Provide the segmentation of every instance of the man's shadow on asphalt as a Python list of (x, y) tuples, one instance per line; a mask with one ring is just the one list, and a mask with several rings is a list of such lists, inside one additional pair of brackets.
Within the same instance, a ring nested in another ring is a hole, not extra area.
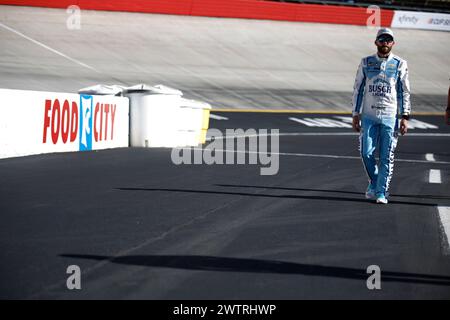
[[(229, 185), (218, 184), (214, 186), (222, 187), (245, 188), (257, 188), (269, 190), (271, 189), (278, 190), (300, 191), (313, 192), (318, 192), (341, 193), (358, 195), (358, 197), (321, 196), (317, 195), (295, 195), (289, 194), (277, 195), (258, 192), (256, 193), (237, 191), (200, 190), (169, 188), (153, 188), (131, 187), (125, 187), (115, 188), (116, 190), (129, 191), (163, 192), (195, 193), (200, 194), (207, 194), (230, 195), (241, 196), (260, 197), (284, 199), (301, 199), (327, 201), (339, 201), (350, 202), (369, 203), (369, 200), (365, 199), (363, 193), (338, 190), (303, 189), (297, 188), (287, 188), (264, 186)], [(428, 203), (408, 201), (389, 200), (390, 204), (412, 205), (419, 206), (435, 207), (439, 204), (433, 203)], [(438, 199), (448, 199), (448, 197), (430, 196), (421, 196), (421, 198)], [(394, 195), (398, 197), (413, 197), (415, 196), (401, 195)]]
[[(279, 187), (267, 186), (241, 185), (223, 184), (217, 184), (214, 186), (227, 187), (239, 187), (244, 188), (267, 189), (282, 190), (295, 191), (318, 192), (334, 193), (351, 194), (358, 195), (360, 196), (365, 194), (360, 192), (341, 190), (320, 189), (300, 188)], [(399, 194), (395, 194), (391, 193), (390, 196), (394, 197), (422, 199), (450, 200), (450, 196), (428, 195)], [(396, 203), (391, 201), (390, 201), (390, 203)]]
[[(370, 276), (365, 269), (316, 265), (270, 260), (190, 255), (144, 255), (110, 256), (79, 254), (61, 254), (60, 257), (102, 261), (106, 261), (117, 264), (154, 267), (207, 271), (236, 272), (292, 274), (365, 280)], [(276, 198), (340, 201), (348, 201), (365, 203), (369, 201), (362, 198), (363, 193), (341, 190), (306, 189), (261, 186), (239, 185), (216, 184), (217, 187), (232, 188), (251, 188), (268, 190), (272, 189), (277, 190), (312, 192), (325, 192), (357, 195), (357, 198), (330, 196), (302, 195), (277, 195), (258, 193), (224, 191), (179, 189), (171, 188), (140, 188), (128, 187), (116, 188), (116, 190), (129, 191), (194, 193)], [(397, 272), (382, 270), (382, 281), (450, 286), (450, 276)], [(391, 204), (415, 205), (435, 207), (436, 203), (426, 203), (391, 200)], [(421, 198), (438, 199), (448, 199), (447, 197), (431, 196), (421, 196)], [(394, 195), (398, 197), (416, 197), (413, 195)]]
[[(150, 267), (156, 267), (204, 271), (237, 272), (287, 274), (328, 277), (363, 280), (366, 281), (370, 275), (365, 269), (316, 265), (270, 260), (239, 258), (208, 256), (186, 255), (131, 255), (114, 257), (110, 256), (79, 254), (61, 254), (60, 256), (66, 258), (106, 261), (117, 264)], [(381, 280), (384, 282), (396, 282), (420, 284), (427, 284), (445, 286), (450, 286), (450, 276), (434, 275), (411, 273), (396, 272), (381, 270)]]

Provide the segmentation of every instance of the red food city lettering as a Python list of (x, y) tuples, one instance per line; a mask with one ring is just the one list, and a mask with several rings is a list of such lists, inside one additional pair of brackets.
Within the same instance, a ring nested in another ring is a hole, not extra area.
[[(60, 103), (58, 99), (55, 99), (52, 105), (52, 100), (46, 100), (45, 105), (44, 119), (43, 134), (43, 143), (47, 143), (47, 135), (49, 127), (51, 126), (51, 137), (53, 144), (57, 144), (59, 136), (61, 127), (62, 127), (62, 137), (63, 143), (66, 143), (69, 138), (70, 133), (70, 143), (76, 140), (78, 129), (78, 107), (76, 102), (72, 102), (72, 108), (69, 103), (66, 99), (63, 104), (62, 113), (60, 107)], [(49, 116), (51, 113), (51, 118)]]
[[(115, 120), (116, 104), (109, 104), (97, 103), (94, 110), (94, 139), (96, 142), (99, 141), (108, 140), (107, 134), (108, 132), (108, 124), (110, 118), (111, 126), (111, 133), (110, 140), (113, 140), (114, 136), (114, 126)], [(110, 117), (107, 115), (110, 114)], [(104, 129), (103, 127), (104, 124)]]
[[(53, 144), (57, 144), (60, 137), (62, 142), (62, 143), (73, 142), (77, 139), (79, 126), (79, 108), (77, 102), (65, 100), (61, 105), (59, 99), (52, 100), (48, 99), (45, 101), (43, 131), (43, 143), (47, 143), (47, 139), (50, 131), (51, 140)], [(116, 108), (116, 104), (109, 104), (97, 103), (94, 110), (93, 128), (94, 132), (94, 141), (96, 142), (110, 140), (114, 140), (114, 129)], [(109, 127), (111, 131), (107, 131)]]

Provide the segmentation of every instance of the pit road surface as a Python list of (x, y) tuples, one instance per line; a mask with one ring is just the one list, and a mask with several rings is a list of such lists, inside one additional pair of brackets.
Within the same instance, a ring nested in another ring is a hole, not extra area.
[[(224, 131), (228, 128), (280, 129), (279, 174), (261, 177), (259, 165), (176, 165), (171, 162), (171, 149), (125, 149), (41, 155), (0, 160), (0, 210), (3, 221), (0, 225), (0, 298), (55, 299), (105, 298), (122, 299), (294, 299), (326, 298), (401, 299), (450, 299), (450, 262), (447, 239), (437, 207), (450, 207), (449, 163), (450, 155), (448, 150), (450, 127), (444, 126), (442, 117), (416, 117), (420, 121), (438, 128), (411, 129), (407, 136), (400, 138), (389, 205), (377, 205), (363, 198), (367, 180), (357, 151), (358, 139), (349, 128), (309, 127), (292, 119), (338, 119), (345, 115), (328, 114), (244, 113), (212, 112), (222, 120), (211, 119), (211, 127)], [(381, 290), (368, 290), (366, 267), (377, 264), (381, 269)], [(68, 265), (78, 265), (81, 269), (81, 290), (67, 290)], [(441, 171), (441, 183), (429, 183), (430, 169)]]

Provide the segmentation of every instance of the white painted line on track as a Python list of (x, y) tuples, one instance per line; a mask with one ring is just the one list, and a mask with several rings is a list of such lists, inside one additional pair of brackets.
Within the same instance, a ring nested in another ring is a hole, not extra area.
[(444, 243), (445, 249), (448, 253), (449, 252), (450, 246), (450, 207), (444, 206), (437, 206), (438, 210), (440, 222), (443, 230)]
[(221, 116), (220, 116), (213, 114), (210, 113), (209, 117), (212, 119), (219, 120), (229, 120), (229, 118)]
[[(327, 154), (316, 154), (296, 153), (274, 152), (263, 152), (243, 150), (234, 150), (218, 149), (214, 148), (213, 150), (216, 152), (230, 152), (241, 153), (256, 154), (260, 154), (267, 155), (265, 154), (275, 155), (288, 156), (305, 157), (324, 158), (341, 159), (360, 160), (362, 159), (358, 156), (331, 155)], [(403, 159), (396, 159), (393, 161), (397, 162), (420, 163), (430, 163), (425, 160)], [(186, 147), (176, 147), (175, 149), (197, 150), (200, 151), (208, 151), (208, 148)], [(450, 162), (441, 161), (437, 161), (432, 164), (439, 164), (450, 165)]]
[(410, 137), (450, 137), (450, 133), (408, 133), (407, 136)]
[(301, 119), (293, 117), (289, 117), (288, 119), (302, 124), (309, 127), (319, 127), (340, 128), (350, 128), (353, 126), (352, 125), (345, 122), (334, 119), (324, 118), (305, 118)]
[(442, 183), (441, 176), (441, 171), (436, 169), (430, 169), (429, 174), (429, 183)]
[(428, 153), (425, 155), (425, 157), (427, 161), (432, 161), (432, 162), (436, 161), (434, 157), (434, 154)]
[[(296, 132), (292, 133), (279, 133), (257, 134), (231, 135), (221, 136), (215, 137), (215, 139), (228, 139), (243, 138), (247, 138), (261, 136), (359, 136), (359, 133), (353, 132)], [(407, 137), (450, 137), (450, 133), (408, 133)], [(207, 141), (212, 141), (211, 136), (207, 136)], [(271, 130), (270, 128), (265, 130)], [(209, 129), (214, 129), (213, 127)]]
[(100, 72), (94, 68), (76, 59), (72, 58), (67, 55), (48, 46), (30, 37), (29, 37), (22, 33), (0, 22), (0, 27), (1, 27), (14, 33), (46, 49), (64, 58), (77, 64), (81, 66), (89, 69), (96, 72)]
[[(419, 163), (429, 163), (429, 161), (423, 160), (405, 159), (395, 159), (394, 161), (402, 162)], [(432, 163), (435, 164), (449, 164), (450, 166), (450, 162), (444, 161), (436, 161)]]

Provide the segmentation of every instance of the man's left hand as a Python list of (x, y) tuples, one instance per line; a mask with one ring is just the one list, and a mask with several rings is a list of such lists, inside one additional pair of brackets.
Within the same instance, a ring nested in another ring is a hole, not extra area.
[(404, 119), (401, 119), (400, 126), (400, 132), (402, 136), (406, 134), (407, 133), (408, 125), (408, 120)]

